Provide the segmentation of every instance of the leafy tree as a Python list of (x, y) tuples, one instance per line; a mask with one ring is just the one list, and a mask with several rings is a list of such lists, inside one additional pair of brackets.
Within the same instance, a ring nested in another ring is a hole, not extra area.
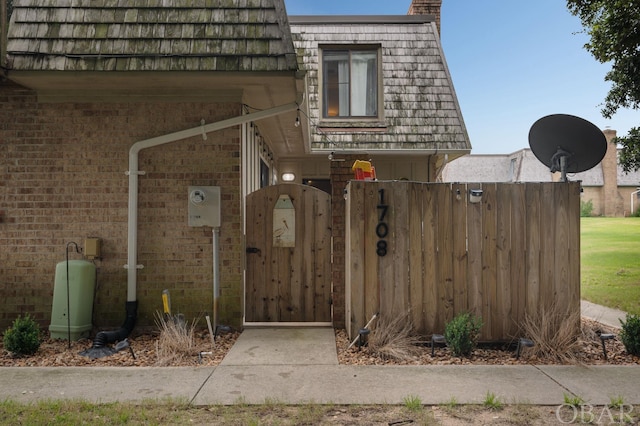
[[(604, 117), (610, 118), (621, 108), (640, 109), (640, 3), (636, 0), (567, 0), (568, 9), (573, 15), (578, 16), (590, 37), (590, 41), (585, 45), (585, 49), (593, 55), (595, 59), (602, 63), (611, 63), (611, 70), (605, 75), (605, 80), (611, 82), (612, 86), (606, 97), (602, 113)], [(622, 146), (620, 162), (626, 172), (640, 169), (640, 128), (634, 126), (626, 137), (617, 138), (616, 142)]]
[(637, 170), (640, 170), (640, 128), (635, 127), (630, 129), (629, 134), (625, 137), (620, 137), (616, 138), (616, 141), (621, 147), (619, 158), (619, 162), (622, 166), (625, 172), (629, 172)]

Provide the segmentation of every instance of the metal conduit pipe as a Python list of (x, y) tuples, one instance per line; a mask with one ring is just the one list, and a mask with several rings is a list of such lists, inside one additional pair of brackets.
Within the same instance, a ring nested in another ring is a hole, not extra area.
[(126, 268), (127, 272), (127, 303), (137, 301), (137, 270), (144, 267), (137, 262), (138, 196), (138, 176), (145, 173), (138, 170), (139, 164), (139, 152), (145, 149), (212, 132), (275, 116), (288, 112), (298, 110), (299, 104), (295, 102), (286, 104), (261, 111), (232, 118), (157, 137), (136, 142), (131, 146), (129, 154), (129, 168), (127, 172), (129, 180), (128, 213), (128, 251)]
[[(93, 347), (83, 352), (82, 355), (97, 358), (110, 355), (115, 352), (106, 346), (107, 344), (124, 340), (131, 332), (135, 325), (137, 314), (137, 269), (144, 267), (137, 264), (138, 190), (138, 176), (145, 173), (138, 170), (138, 164), (139, 154), (141, 150), (161, 145), (223, 129), (266, 118), (295, 110), (299, 107), (297, 103), (291, 103), (258, 112), (245, 115), (149, 139), (135, 142), (130, 149), (129, 156), (129, 168), (127, 172), (129, 178), (128, 219), (128, 263), (124, 266), (127, 270), (127, 288), (126, 319), (120, 329), (112, 331), (100, 331), (94, 339)], [(217, 271), (217, 257), (214, 251), (214, 311), (217, 311), (217, 296), (219, 296), (219, 275)], [(217, 243), (217, 235), (214, 230), (214, 243)]]

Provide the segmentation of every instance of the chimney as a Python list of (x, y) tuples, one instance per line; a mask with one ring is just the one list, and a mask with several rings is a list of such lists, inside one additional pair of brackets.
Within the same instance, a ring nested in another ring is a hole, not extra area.
[(441, 14), (441, 8), (442, 0), (413, 0), (409, 8), (408, 15), (434, 15), (438, 31), (438, 34), (440, 34)]
[(617, 174), (618, 167), (617, 162), (617, 145), (612, 142), (616, 135), (616, 130), (607, 129), (603, 131), (607, 144), (607, 150), (602, 162), (602, 168), (604, 181), (603, 192), (603, 215), (609, 217), (623, 216), (624, 212), (623, 201), (618, 189)]

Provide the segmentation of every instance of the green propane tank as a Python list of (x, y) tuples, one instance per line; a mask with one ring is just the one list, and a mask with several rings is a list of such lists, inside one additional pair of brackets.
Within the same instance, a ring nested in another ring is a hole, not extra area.
[[(83, 260), (72, 260), (59, 262), (56, 267), (51, 322), (49, 329), (51, 338), (56, 339), (68, 339), (70, 333), (71, 340), (77, 340), (83, 337), (88, 337), (92, 328), (92, 313), (96, 274), (96, 269), (93, 263)], [(69, 297), (67, 300), (67, 284), (69, 289)], [(67, 280), (67, 268), (69, 280)]]

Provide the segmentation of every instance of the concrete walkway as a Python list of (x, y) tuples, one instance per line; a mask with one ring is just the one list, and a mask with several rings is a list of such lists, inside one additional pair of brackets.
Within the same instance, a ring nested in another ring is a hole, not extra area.
[(620, 329), (621, 325), (620, 320), (626, 320), (626, 313), (623, 311), (606, 307), (583, 300), (581, 302), (581, 316), (599, 322), (607, 326)]
[(565, 395), (578, 396), (590, 404), (608, 404), (612, 397), (621, 396), (626, 404), (640, 404), (640, 365), (628, 366), (605, 365), (588, 367), (523, 365), (519, 366), (354, 366), (338, 365), (333, 328), (328, 328), (245, 329), (221, 365), (214, 367), (184, 368), (108, 368), (36, 368), (14, 367), (0, 368), (0, 400), (8, 399), (23, 402), (29, 402), (46, 399), (82, 399), (95, 402), (162, 400), (168, 398), (186, 400), (198, 405), (277, 402), (291, 404), (322, 403), (347, 404), (402, 404), (405, 397), (416, 396), (425, 404), (442, 404), (454, 399), (459, 403), (481, 403), (490, 391), (503, 402), (556, 406), (563, 403)]

